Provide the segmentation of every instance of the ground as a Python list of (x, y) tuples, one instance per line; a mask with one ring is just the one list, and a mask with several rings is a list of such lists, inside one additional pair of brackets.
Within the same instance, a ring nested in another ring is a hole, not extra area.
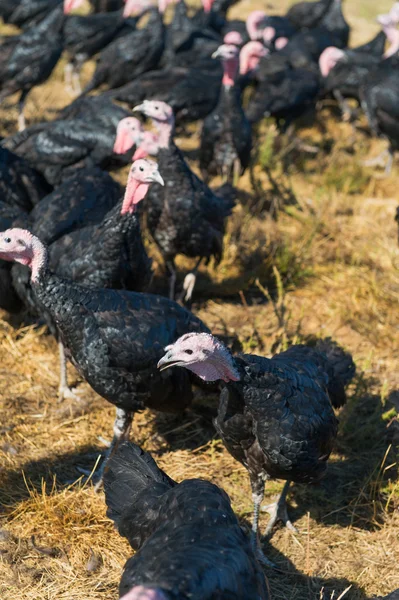
[[(371, 139), (363, 119), (354, 131), (330, 106), (320, 104), (315, 119), (308, 118), (297, 130), (305, 146), (316, 146), (317, 153), (299, 151), (291, 138), (279, 137), (272, 124), (265, 124), (259, 131), (259, 150), (252, 178), (245, 176), (240, 183), (240, 201), (228, 226), (225, 257), (220, 267), (201, 271), (193, 309), (215, 332), (238, 338), (245, 350), (267, 355), (310, 336), (331, 336), (353, 354), (358, 372), (348, 392), (349, 402), (339, 413), (340, 432), (326, 478), (318, 486), (293, 486), (289, 498), (292, 516), (300, 533), (293, 534), (278, 527), (264, 549), (279, 568), (279, 572), (266, 571), (272, 600), (339, 599), (361, 600), (399, 588), (399, 484), (398, 479), (399, 413), (399, 253), (394, 215), (397, 203), (398, 167), (387, 180), (361, 162), (382, 150), (385, 142)], [(3, 313), (0, 322), (0, 415), (0, 599), (5, 600), (115, 600), (122, 567), (132, 552), (105, 515), (104, 498), (79, 474), (79, 467), (93, 469), (104, 446), (99, 437), (110, 439), (114, 410), (85, 385), (70, 366), (70, 378), (78, 387), (82, 401), (57, 403), (58, 359), (55, 341), (44, 330), (33, 327), (16, 328)], [(179, 418), (145, 412), (136, 417), (133, 434), (135, 441), (151, 452), (162, 467), (176, 480), (202, 476), (220, 485), (229, 493), (234, 508), (244, 525), (251, 517), (251, 496), (246, 471), (227, 454), (211, 425), (218, 398), (197, 394), (193, 408)], [(33, 92), (26, 112), (30, 121), (53, 116), (52, 110), (70, 101), (63, 89), (61, 63), (50, 81)], [(376, 30), (374, 0), (346, 0), (344, 9), (354, 30), (353, 43), (366, 41)], [(14, 129), (16, 113), (9, 100), (0, 110), (2, 134)], [(231, 12), (234, 18), (260, 6), (245, 0)], [(280, 491), (282, 482), (271, 482), (266, 489), (266, 503)], [(178, 140), (195, 158), (196, 136)], [(288, 2), (265, 7), (282, 13)], [(378, 5), (378, 12), (389, 9), (390, 3), (385, 0)], [(187, 264), (181, 261), (181, 278)], [(117, 174), (122, 182), (127, 173)], [(262, 529), (268, 518), (262, 515)], [(93, 66), (87, 65), (86, 78)]]

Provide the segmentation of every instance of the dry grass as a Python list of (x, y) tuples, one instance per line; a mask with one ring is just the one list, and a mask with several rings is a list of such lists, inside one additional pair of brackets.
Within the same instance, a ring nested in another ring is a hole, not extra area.
[[(318, 486), (294, 486), (290, 496), (292, 513), (300, 532), (297, 536), (279, 528), (265, 549), (284, 573), (268, 573), (272, 600), (336, 598), (350, 586), (344, 598), (359, 600), (399, 588), (399, 493), (397, 451), (399, 443), (399, 364), (399, 254), (393, 217), (397, 201), (398, 169), (388, 181), (359, 165), (363, 157), (376, 154), (383, 144), (341, 123), (324, 108), (320, 110), (316, 122), (304, 123), (299, 136), (320, 148), (316, 156), (297, 151), (287, 139), (279, 139), (273, 127), (261, 128), (259, 162), (253, 173), (260, 194), (254, 194), (248, 175), (240, 183), (241, 201), (228, 227), (225, 258), (217, 271), (202, 271), (194, 309), (216, 333), (237, 335), (245, 349), (267, 354), (310, 335), (331, 335), (352, 352), (359, 369), (349, 393), (349, 402), (340, 414), (340, 433), (327, 478)], [(0, 322), (0, 505), (0, 596), (3, 600), (116, 599), (121, 569), (131, 551), (106, 518), (103, 497), (80, 479), (79, 467), (93, 468), (103, 446), (97, 436), (110, 437), (114, 409), (79, 381), (82, 403), (56, 403), (58, 364), (55, 342), (42, 330), (33, 328), (14, 329), (4, 317)], [(134, 440), (153, 452), (162, 467), (175, 479), (202, 476), (224, 486), (244, 523), (251, 513), (251, 502), (247, 475), (214, 437), (211, 420), (218, 399), (198, 395), (192, 409), (179, 418), (145, 412), (135, 419)], [(54, 116), (49, 110), (70, 102), (63, 90), (61, 63), (50, 81), (33, 92), (27, 115), (32, 121)], [(374, 2), (347, 1), (344, 8), (355, 30), (354, 42), (366, 40), (373, 32)], [(2, 107), (0, 114), (3, 134), (13, 130), (17, 111)], [(258, 4), (245, 0), (232, 11), (232, 16), (242, 15)], [(279, 491), (281, 483), (271, 482), (266, 493), (271, 497)], [(185, 148), (195, 148), (196, 139), (181, 140)], [(390, 8), (389, 0), (378, 5), (378, 12)], [(267, 211), (278, 206), (277, 216)]]

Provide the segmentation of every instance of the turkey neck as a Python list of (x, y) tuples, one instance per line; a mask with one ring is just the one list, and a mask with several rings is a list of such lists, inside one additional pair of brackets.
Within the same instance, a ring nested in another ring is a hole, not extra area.
[(399, 51), (399, 31), (393, 26), (389, 26), (383, 29), (390, 44), (390, 45), (386, 51), (383, 56), (384, 59), (391, 57)]
[(239, 62), (238, 56), (237, 58), (226, 60), (223, 61), (223, 81), (222, 79), (223, 88), (228, 89), (234, 86), (235, 80), (237, 74)]

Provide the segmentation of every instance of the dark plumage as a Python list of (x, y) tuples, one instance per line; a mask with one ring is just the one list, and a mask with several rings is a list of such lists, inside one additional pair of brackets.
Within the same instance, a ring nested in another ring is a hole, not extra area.
[[(46, 81), (51, 74), (63, 51), (62, 29), (64, 18), (62, 6), (54, 8), (38, 25), (32, 26), (27, 32), (17, 37), (16, 44), (8, 40), (4, 43), (7, 53), (6, 63), (3, 62), (0, 72), (0, 101), (13, 93), (21, 92), (19, 103), (20, 109), (19, 128), (24, 130), (25, 124), (23, 109), (26, 98), (32, 88)], [(3, 51), (0, 47), (0, 56)]]
[(375, 134), (385, 137), (389, 143), (389, 151), (390, 155), (386, 170), (388, 174), (391, 169), (394, 152), (399, 148), (399, 109), (397, 101), (399, 93), (399, 58), (397, 54), (381, 62), (379, 66), (369, 73), (363, 80), (360, 90), (361, 103), (369, 122), (371, 128)]
[[(162, 181), (155, 163), (141, 160), (135, 162), (131, 169), (124, 197), (104, 215), (103, 219), (100, 223), (86, 224), (83, 228), (75, 229), (57, 240), (49, 247), (50, 269), (59, 275), (80, 283), (88, 287), (101, 288), (126, 289), (136, 291), (145, 291), (152, 276), (151, 261), (148, 257), (142, 241), (139, 216), (135, 206), (136, 185), (145, 187), (144, 195), (151, 181)], [(140, 183), (141, 179), (136, 176), (146, 169), (146, 183)]]
[(22, 0), (0, 0), (0, 16), (6, 24), (7, 23), (8, 23), (11, 16), (18, 6), (21, 4)]
[(98, 60), (95, 72), (92, 79), (84, 90), (84, 94), (105, 84), (110, 88), (117, 88), (133, 80), (144, 73), (156, 68), (164, 49), (165, 28), (163, 22), (163, 15), (156, 9), (152, 9), (147, 23), (144, 28), (135, 30), (130, 33), (118, 38), (109, 44), (101, 53)]
[[(59, 183), (76, 169), (98, 166), (107, 167), (115, 164), (121, 166), (128, 163), (132, 153), (116, 157), (113, 153), (113, 147), (116, 129), (117, 125), (121, 118), (128, 116), (128, 112), (103, 99), (82, 99), (74, 103), (62, 114), (64, 118), (31, 126), (22, 132), (3, 140), (2, 145), (8, 149), (23, 157), (43, 175), (50, 184), (55, 185)], [(77, 117), (72, 117), (74, 111)]]
[(274, 116), (278, 122), (284, 121), (284, 128), (314, 105), (320, 90), (321, 82), (317, 61), (324, 50), (332, 45), (341, 48), (347, 45), (349, 34), (349, 27), (342, 14), (340, 0), (333, 0), (329, 9), (322, 19), (317, 28), (296, 33), (282, 50), (265, 57), (261, 61), (256, 76), (259, 83), (248, 105), (246, 112), (248, 118), (251, 123), (256, 123), (264, 116)]
[(195, 282), (195, 275), (200, 261), (204, 258), (208, 260), (213, 256), (218, 264), (221, 260), (223, 249), (223, 237), (226, 219), (231, 213), (233, 205), (233, 193), (224, 197), (215, 195), (190, 169), (173, 140), (172, 134), (174, 123), (172, 109), (163, 102), (146, 101), (136, 109), (152, 118), (159, 132), (159, 151), (157, 156), (160, 170), (167, 183), (163, 189), (156, 185), (150, 190), (148, 201), (147, 222), (149, 230), (159, 248), (172, 276), (171, 280), (170, 297), (174, 295), (174, 280), (175, 274), (174, 259), (177, 254), (200, 258), (196, 268), (185, 281), (183, 288), (187, 292), (186, 299), (190, 300)]
[[(374, 68), (380, 64), (383, 59), (385, 44), (387, 37), (384, 31), (380, 31), (370, 42), (356, 48), (341, 50), (334, 48), (329, 48), (321, 55), (319, 63), (321, 71), (324, 76), (323, 88), (325, 93), (333, 93), (340, 103), (344, 112), (349, 112), (350, 110), (341, 99), (346, 98), (353, 98), (360, 102), (359, 95), (360, 87), (364, 79)], [(399, 40), (390, 46), (394, 54), (399, 47)]]
[[(28, 215), (20, 215), (18, 219), (13, 222), (15, 226), (27, 227), (47, 245), (52, 245), (65, 236), (84, 227), (100, 224), (106, 215), (117, 203), (122, 193), (121, 186), (115, 182), (107, 173), (95, 168), (78, 170), (69, 177), (51, 193), (41, 200)], [(12, 277), (12, 285), (27, 311), (33, 316), (42, 318), (48, 326), (52, 334), (57, 336), (57, 329), (51, 317), (37, 301), (30, 284), (30, 272), (26, 266), (19, 264), (14, 264), (11, 269)], [(10, 222), (2, 230), (12, 226)], [(82, 259), (85, 253), (80, 248)]]
[(34, 169), (23, 159), (4, 148), (0, 147), (0, 193), (1, 201), (6, 203), (11, 206), (18, 207), (24, 211), (29, 212), (45, 196), (51, 191), (51, 188), (40, 173)]
[(246, 115), (250, 123), (256, 123), (264, 117), (273, 116), (279, 125), (282, 121), (282, 127), (285, 131), (293, 120), (299, 117), (314, 105), (320, 90), (320, 77), (316, 69), (300, 68), (294, 68), (283, 58), (280, 70), (277, 64), (273, 65), (269, 74), (259, 73), (260, 80), (248, 104)]
[(252, 145), (252, 137), (251, 126), (245, 115), (241, 101), (241, 90), (235, 83), (238, 66), (238, 50), (235, 46), (222, 45), (218, 51), (218, 55), (222, 58), (224, 66), (224, 76), (219, 99), (217, 106), (204, 121), (201, 134), (201, 141), (199, 162), (202, 175), (206, 181), (211, 174), (219, 174), (231, 182), (243, 173), (249, 164)]
[(233, 600), (266, 600), (268, 595), (264, 576), (251, 549), (249, 541), (232, 510), (229, 499), (225, 492), (210, 482), (198, 478), (177, 483), (168, 477), (157, 465), (151, 456), (132, 443), (124, 443), (110, 460), (104, 479), (107, 514), (115, 523), (121, 535), (127, 538), (136, 553), (125, 565), (119, 590), (121, 596), (131, 590), (132, 598), (139, 598), (140, 585), (158, 591), (164, 600), (182, 600), (189, 597), (198, 600), (228, 599)]
[(90, 0), (90, 3), (96, 13), (105, 12), (110, 12), (118, 10), (122, 8), (124, 4), (124, 0)]
[[(355, 369), (351, 356), (330, 340), (322, 340), (313, 348), (305, 346), (294, 346), (270, 359), (251, 355), (231, 356), (226, 348), (210, 335), (187, 335), (170, 347), (158, 366), (163, 370), (171, 365), (184, 366), (206, 381), (223, 381), (218, 414), (214, 424), (229, 452), (248, 469), (254, 501), (254, 518), (253, 531), (257, 532), (258, 512), (263, 497), (265, 482), (269, 477), (304, 483), (316, 482), (324, 475), (337, 431), (337, 421), (332, 408), (342, 406), (346, 399), (345, 386), (353, 377)], [(285, 496), (288, 490), (287, 484), (280, 499), (273, 509), (268, 531), (279, 518), (289, 526), (293, 527), (288, 517), (285, 504)]]
[(51, 244), (61, 237), (83, 227), (101, 223), (107, 213), (116, 205), (122, 194), (122, 187), (114, 181), (110, 175), (98, 168), (77, 170), (50, 194), (41, 200), (34, 208), (30, 214), (30, 218), (32, 222), (32, 232), (47, 244)]
[(18, 27), (24, 30), (37, 26), (54, 8), (61, 7), (63, 3), (63, 0), (21, 0), (18, 2), (13, 1), (15, 7), (11, 14), (9, 14), (5, 21)]
[(218, 62), (210, 58), (201, 59), (192, 67), (172, 67), (161, 70), (151, 71), (120, 88), (105, 93), (120, 101), (127, 102), (132, 108), (146, 99), (162, 100), (170, 105), (173, 109), (177, 124), (190, 122), (205, 118), (216, 106), (220, 91), (222, 76), (222, 68)]
[(191, 331), (208, 331), (204, 324), (181, 306), (165, 298), (155, 295), (106, 289), (90, 289), (61, 278), (48, 271), (48, 251), (38, 239), (25, 230), (12, 229), (0, 235), (0, 258), (24, 262), (31, 268), (31, 285), (38, 302), (40, 302), (56, 324), (68, 355), (80, 373), (96, 392), (118, 408), (114, 432), (114, 444), (128, 434), (134, 412), (146, 407), (169, 412), (183, 410), (191, 401), (192, 396), (190, 378), (186, 372), (173, 370), (165, 376), (157, 371), (156, 364), (163, 352), (163, 348), (184, 333)]
[(299, 2), (293, 5), (287, 12), (286, 16), (296, 29), (310, 29), (317, 26), (332, 4), (335, 0), (318, 0), (314, 2)]

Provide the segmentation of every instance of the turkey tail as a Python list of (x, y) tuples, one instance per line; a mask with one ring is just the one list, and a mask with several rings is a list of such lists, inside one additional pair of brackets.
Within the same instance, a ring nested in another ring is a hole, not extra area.
[(329, 377), (328, 390), (332, 405), (336, 408), (343, 406), (346, 402), (346, 396), (345, 387), (353, 378), (355, 374), (356, 368), (355, 364), (350, 353), (346, 352), (335, 342), (330, 337), (317, 341), (316, 347), (318, 351), (326, 355), (328, 362), (328, 371)]
[(109, 460), (104, 475), (104, 488), (107, 507), (107, 516), (112, 519), (119, 530), (125, 514), (134, 505), (136, 497), (144, 491), (150, 493), (155, 483), (159, 494), (159, 486), (164, 486), (165, 492), (176, 484), (157, 465), (151, 455), (132, 442), (124, 442)]

